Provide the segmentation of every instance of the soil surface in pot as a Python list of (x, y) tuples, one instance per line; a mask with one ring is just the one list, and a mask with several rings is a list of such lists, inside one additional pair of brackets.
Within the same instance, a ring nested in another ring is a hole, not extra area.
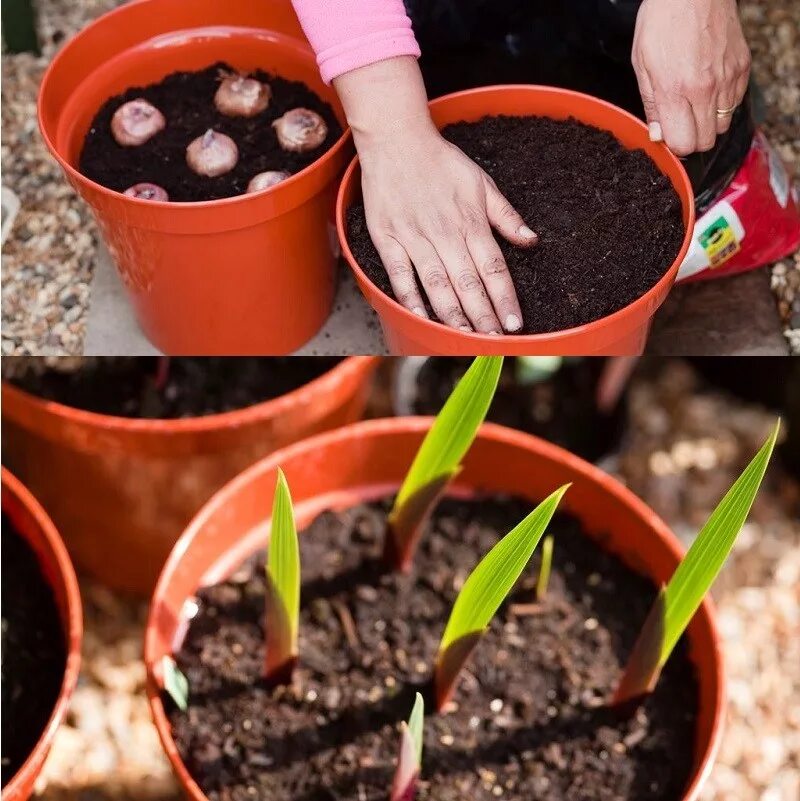
[[(190, 683), (190, 709), (182, 714), (165, 698), (179, 752), (192, 775), (212, 801), (258, 798), (273, 801), (386, 801), (399, 745), (398, 722), (408, 717), (416, 690), (429, 693), (430, 669), (456, 592), (481, 555), (532, 509), (527, 501), (495, 497), (474, 501), (444, 500), (420, 546), (412, 574), (406, 576), (382, 571), (379, 560), (389, 503), (373, 503), (319, 516), (301, 537), (303, 577), (299, 667), (293, 686), (269, 691), (261, 683), (265, 581), (262, 556), (245, 565), (226, 582), (203, 590), (177, 659)], [(564, 515), (554, 521), (554, 568), (547, 596), (534, 610), (530, 608), (539, 562), (536, 556), (512, 598), (501, 610), (475, 653), (454, 697), (454, 710), (426, 717), (424, 762), (418, 798), (427, 801), (495, 801), (499, 797), (522, 801), (677, 801), (691, 773), (697, 700), (696, 678), (683, 645), (674, 653), (655, 692), (631, 718), (603, 706), (655, 594), (655, 587), (588, 540), (576, 519)]]
[(53, 593), (42, 572), (38, 560), (26, 542), (15, 530), (9, 516), (2, 514), (2, 525), (2, 786), (6, 785), (28, 758), (43, 732), (59, 697), (66, 667), (66, 650), (62, 626)]
[[(563, 447), (589, 460), (596, 460), (612, 451), (618, 446), (624, 426), (624, 404), (620, 403), (608, 414), (600, 412), (595, 401), (597, 385), (606, 360), (595, 358), (563, 361), (553, 374), (534, 381), (525, 379), (519, 360), (509, 357), (504, 363), (498, 387), (487, 417), (491, 421), (534, 434)], [(430, 358), (421, 368), (417, 378), (414, 414), (435, 415), (442, 407), (455, 385), (471, 364), (471, 360), (464, 358)]]
[(45, 371), (31, 370), (9, 379), (11, 383), (37, 396), (76, 408), (103, 414), (134, 418), (173, 419), (195, 417), (242, 409), (287, 393), (326, 373), (342, 359), (331, 357), (296, 357), (274, 358), (248, 357), (121, 357), (92, 359), (75, 371), (67, 372), (51, 369)]
[[(273, 93), (269, 106), (261, 113), (251, 118), (225, 116), (216, 109), (213, 101), (222, 73), (235, 71), (227, 64), (220, 62), (198, 72), (178, 72), (168, 76), (158, 84), (133, 88), (108, 100), (97, 113), (86, 136), (78, 167), (86, 177), (106, 187), (121, 192), (138, 183), (151, 182), (165, 188), (171, 201), (184, 202), (213, 200), (244, 194), (249, 182), (256, 174), (270, 170), (284, 170), (293, 174), (310, 165), (330, 149), (342, 134), (342, 129), (331, 107), (304, 84), (259, 71), (253, 72), (250, 76), (269, 84)], [(124, 147), (118, 144), (111, 133), (111, 119), (121, 104), (142, 97), (162, 112), (166, 119), (166, 128), (140, 147)], [(186, 149), (189, 143), (210, 128), (230, 136), (239, 148), (239, 160), (233, 171), (215, 178), (204, 177), (191, 172), (186, 163)], [(319, 113), (328, 125), (328, 136), (319, 147), (304, 153), (292, 153), (281, 148), (271, 123), (286, 112), (299, 106)]]
[[(534, 334), (564, 330), (608, 316), (642, 296), (659, 281), (676, 258), (684, 236), (680, 199), (669, 181), (642, 150), (628, 151), (609, 133), (573, 120), (559, 121), (537, 116), (519, 117), (497, 116), (470, 123), (451, 124), (442, 130), (444, 137), (459, 147), (494, 179), (501, 191), (540, 237), (539, 245), (529, 249), (517, 248), (496, 235), (514, 283), (523, 314), (523, 334)], [(389, 279), (367, 230), (364, 208), (360, 203), (347, 210), (348, 243), (359, 266), (380, 290), (394, 298)], [(430, 318), (437, 318), (428, 304)]]

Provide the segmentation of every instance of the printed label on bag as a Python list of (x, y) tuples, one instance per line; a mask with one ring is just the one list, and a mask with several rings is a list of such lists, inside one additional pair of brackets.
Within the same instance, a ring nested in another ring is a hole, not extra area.
[(678, 273), (678, 279), (686, 278), (706, 269), (714, 269), (720, 267), (739, 251), (745, 235), (745, 231), (740, 219), (731, 204), (724, 200), (716, 203), (697, 221), (689, 251)]

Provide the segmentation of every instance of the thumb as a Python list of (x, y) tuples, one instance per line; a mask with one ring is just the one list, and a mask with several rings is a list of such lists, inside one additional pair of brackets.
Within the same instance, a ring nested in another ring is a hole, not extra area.
[(524, 247), (529, 247), (538, 243), (538, 235), (528, 226), (520, 215), (503, 195), (491, 179), (485, 176), (487, 216), (492, 227), (506, 239), (513, 244)]
[(656, 104), (655, 94), (649, 74), (644, 68), (637, 68), (636, 71), (637, 80), (648, 126), (651, 141), (663, 141), (663, 135)]

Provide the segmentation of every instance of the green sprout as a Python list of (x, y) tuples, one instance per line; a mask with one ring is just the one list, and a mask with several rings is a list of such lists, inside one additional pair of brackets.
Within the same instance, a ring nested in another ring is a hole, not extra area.
[(437, 711), (442, 711), (454, 692), (457, 679), (469, 657), (497, 611), (525, 568), (569, 485), (567, 484), (555, 491), (491, 549), (468, 577), (456, 600), (439, 647), (435, 665), (434, 682)]
[(548, 535), (544, 540), (542, 546), (542, 560), (536, 587), (536, 597), (539, 601), (543, 600), (546, 594), (552, 567), (553, 547), (554, 542), (552, 535)]
[(393, 568), (408, 571), (424, 524), (434, 505), (449, 483), (461, 469), (461, 460), (469, 449), (486, 415), (497, 387), (503, 361), (502, 357), (476, 357), (447, 400), (424, 439), (400, 488), (389, 516), (383, 557)]
[(285, 476), (279, 467), (273, 503), (271, 527), (266, 568), (267, 583), (265, 628), (266, 633), (265, 680), (271, 685), (290, 683), (298, 657), (298, 643), (300, 588), (300, 566), (299, 547), (290, 492)]
[(409, 721), (401, 723), (401, 741), (400, 752), (391, 792), (390, 801), (413, 801), (422, 763), (424, 712), (424, 702), (420, 693), (416, 693), (416, 698)]
[(730, 552), (749, 513), (763, 479), (779, 433), (780, 425), (779, 420), (768, 439), (713, 512), (675, 572), (666, 587), (662, 586), (641, 630), (613, 699), (613, 704), (624, 704), (651, 692), (656, 685), (662, 669), (720, 571)]
[(186, 711), (188, 707), (189, 688), (186, 676), (181, 672), (173, 658), (168, 655), (164, 655), (161, 661), (164, 689), (176, 705), (182, 711)]

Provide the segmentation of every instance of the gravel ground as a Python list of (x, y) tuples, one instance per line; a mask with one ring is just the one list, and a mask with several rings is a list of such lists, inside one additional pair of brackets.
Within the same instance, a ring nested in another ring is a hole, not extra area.
[[(714, 592), (724, 644), (729, 681), (728, 721), (720, 757), (703, 794), (702, 801), (795, 801), (800, 795), (800, 523), (800, 487), (772, 472)], [(59, 732), (40, 787), (43, 801), (177, 801), (178, 793), (154, 731), (143, 692), (145, 675), (140, 659), (145, 605), (121, 598), (88, 581), (82, 581), (86, 628), (83, 672), (67, 724)], [(631, 395), (631, 427), (618, 461), (617, 474), (660, 513), (687, 542), (766, 436), (775, 416), (761, 408), (711, 393), (696, 393), (696, 375), (682, 363), (669, 362), (655, 379), (636, 378)], [(388, 373), (370, 405), (372, 415), (386, 410)]]
[[(82, 349), (98, 233), (89, 213), (66, 183), (40, 140), (35, 119), (36, 93), (43, 71), (60, 44), (101, 13), (119, 4), (119, 0), (38, 0), (39, 16), (44, 53), (40, 59), (29, 55), (3, 55), (2, 160), (4, 183), (19, 195), (23, 207), (3, 251), (2, 353), (41, 355), (78, 354)], [(800, 49), (793, 21), (800, 18), (800, 0), (745, 0), (742, 12), (754, 53), (754, 71), (765, 92), (768, 108), (767, 130), (787, 161), (800, 168)], [(795, 353), (800, 353), (800, 253), (772, 268), (772, 281), (788, 339)]]

